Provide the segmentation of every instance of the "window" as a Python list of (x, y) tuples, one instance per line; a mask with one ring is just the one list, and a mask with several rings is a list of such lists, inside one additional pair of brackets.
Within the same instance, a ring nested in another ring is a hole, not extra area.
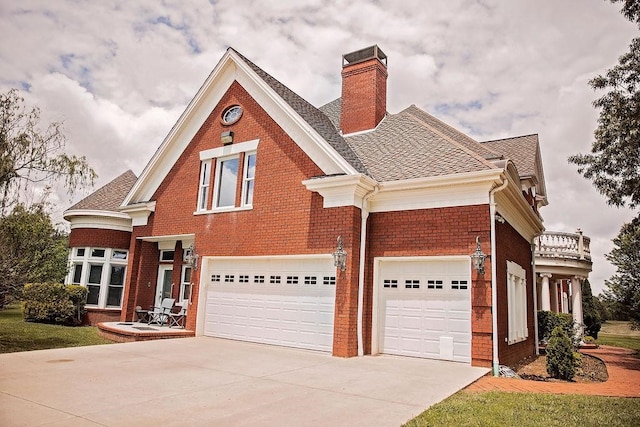
[[(196, 213), (207, 213), (240, 209), (251, 209), (253, 205), (256, 169), (258, 140), (232, 144), (217, 148), (201, 151), (200, 158), (201, 162)], [(213, 183), (213, 190), (209, 187)]]
[(174, 258), (175, 252), (174, 250), (161, 250), (160, 253), (160, 261), (163, 262), (173, 262)]
[(192, 267), (190, 266), (182, 266), (182, 274), (180, 290), (179, 298), (179, 302), (187, 300), (190, 300), (191, 294), (191, 289), (192, 285), (191, 281)]
[(237, 187), (238, 167), (239, 159), (237, 156), (232, 158), (222, 159), (218, 161), (216, 175), (216, 197), (214, 207), (218, 208), (225, 207), (235, 207), (236, 187)]
[(508, 312), (508, 344), (512, 344), (526, 340), (528, 336), (527, 317), (526, 271), (519, 265), (511, 261), (507, 261), (507, 290)]
[(199, 184), (198, 201), (198, 206), (197, 210), (199, 211), (208, 210), (208, 199), (210, 179), (211, 160), (201, 162), (201, 167)]
[(70, 263), (72, 267), (67, 278), (67, 283), (71, 283), (84, 286), (88, 288), (87, 307), (112, 308), (121, 309), (123, 292), (126, 273), (128, 251), (120, 249), (104, 248), (86, 248), (74, 248), (70, 253)]

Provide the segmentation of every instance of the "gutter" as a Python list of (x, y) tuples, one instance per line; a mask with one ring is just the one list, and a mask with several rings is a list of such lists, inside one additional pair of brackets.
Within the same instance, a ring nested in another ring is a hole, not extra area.
[(492, 361), (493, 375), (496, 376), (500, 375), (499, 374), (498, 341), (497, 310), (497, 282), (496, 273), (497, 269), (496, 250), (496, 241), (495, 218), (496, 212), (495, 193), (503, 190), (508, 186), (509, 182), (508, 178), (506, 175), (503, 182), (500, 186), (490, 190), (490, 205), (491, 241), (491, 273), (492, 307), (492, 338), (493, 350)]
[(361, 213), (361, 229), (360, 244), (359, 267), (357, 314), (357, 336), (358, 356), (364, 356), (363, 339), (363, 311), (364, 289), (364, 276), (366, 260), (365, 261), (365, 256), (367, 229), (367, 221), (369, 214), (368, 203), (369, 199), (376, 195), (379, 191), (379, 186), (376, 184), (373, 189), (364, 196), (362, 200)]
[[(537, 236), (533, 238), (533, 243), (531, 244), (532, 260), (532, 274), (533, 304), (533, 309), (534, 329), (535, 351), (536, 355), (540, 355), (539, 348), (539, 342), (537, 312), (537, 308), (538, 304), (537, 299), (537, 282), (535, 260), (535, 251), (536, 245), (535, 240)], [(555, 288), (556, 296), (556, 302), (557, 300), (557, 288)]]

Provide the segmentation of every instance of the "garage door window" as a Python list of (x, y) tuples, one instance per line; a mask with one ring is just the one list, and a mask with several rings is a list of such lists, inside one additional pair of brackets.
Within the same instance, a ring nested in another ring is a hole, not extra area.
[(526, 340), (528, 336), (527, 319), (527, 304), (526, 281), (526, 272), (521, 266), (511, 261), (507, 261), (507, 287), (508, 309), (508, 344), (512, 344)]

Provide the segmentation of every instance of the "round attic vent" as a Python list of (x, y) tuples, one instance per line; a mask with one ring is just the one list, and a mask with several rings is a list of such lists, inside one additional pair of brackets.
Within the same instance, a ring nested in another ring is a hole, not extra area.
[(241, 118), (243, 111), (241, 106), (237, 105), (232, 105), (224, 110), (222, 114), (222, 120), (223, 124), (228, 125), (232, 124), (236, 122)]

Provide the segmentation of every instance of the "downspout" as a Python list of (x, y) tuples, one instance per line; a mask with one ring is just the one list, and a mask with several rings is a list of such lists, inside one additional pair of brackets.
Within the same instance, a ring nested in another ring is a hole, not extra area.
[[(538, 323), (537, 316), (537, 279), (536, 275), (535, 254), (535, 248), (537, 247), (535, 241), (537, 236), (533, 238), (533, 242), (535, 242), (531, 244), (532, 260), (532, 264), (533, 287), (533, 311), (534, 327), (534, 331), (535, 349), (536, 355), (539, 355)], [(557, 300), (557, 287), (556, 289), (556, 302)]]
[(492, 339), (493, 349), (492, 361), (493, 374), (495, 376), (499, 376), (498, 342), (497, 309), (497, 277), (496, 273), (497, 269), (496, 250), (496, 241), (495, 218), (496, 212), (495, 193), (503, 190), (509, 185), (508, 177), (505, 176), (504, 181), (500, 186), (495, 188), (490, 191), (490, 213), (491, 235), (491, 273), (492, 307)]
[(358, 356), (364, 356), (363, 337), (363, 311), (364, 289), (364, 277), (366, 260), (365, 259), (365, 254), (367, 230), (367, 221), (369, 214), (368, 201), (379, 192), (379, 186), (375, 185), (374, 189), (367, 193), (363, 198), (361, 209), (361, 231), (360, 240), (359, 271), (358, 294), (357, 321), (357, 334)]

